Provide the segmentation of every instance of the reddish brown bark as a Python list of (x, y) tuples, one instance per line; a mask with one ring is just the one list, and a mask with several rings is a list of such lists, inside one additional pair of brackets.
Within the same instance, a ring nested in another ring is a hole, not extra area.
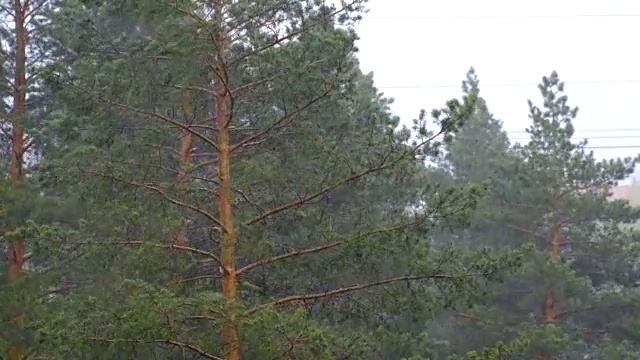
[(554, 223), (551, 228), (549, 243), (549, 250), (551, 254), (554, 258), (560, 258), (560, 247), (562, 242), (561, 239), (561, 225), (558, 223)]
[[(180, 139), (180, 148), (178, 153), (179, 159), (179, 172), (176, 181), (177, 188), (179, 192), (179, 197), (182, 201), (187, 194), (187, 189), (188, 185), (187, 183), (189, 175), (189, 168), (191, 164), (191, 156), (193, 144), (193, 133), (183, 128)], [(187, 245), (186, 232), (187, 234), (187, 219), (181, 218), (175, 235), (173, 239), (173, 245)]]
[(226, 125), (222, 125), (228, 117), (226, 106), (227, 96), (226, 91), (222, 90), (216, 95), (218, 107), (217, 115), (219, 126), (218, 131), (219, 161), (218, 165), (219, 189), (219, 203), (220, 221), (222, 225), (222, 249), (220, 258), (223, 266), (223, 294), (227, 301), (226, 318), (223, 327), (223, 335), (226, 360), (239, 360), (238, 338), (235, 309), (237, 294), (237, 276), (235, 268), (235, 247), (236, 235), (232, 219), (231, 192), (229, 132)]
[[(184, 201), (188, 193), (188, 186), (189, 168), (191, 164), (191, 158), (193, 142), (193, 134), (187, 130), (183, 129), (180, 138), (180, 148), (178, 152), (179, 162), (179, 166), (178, 175), (176, 181), (176, 187), (178, 190), (178, 199)], [(186, 218), (180, 217), (179, 222), (171, 242), (171, 249), (175, 251), (177, 248), (186, 246), (188, 243), (187, 235), (188, 229), (188, 222)], [(176, 269), (175, 274), (176, 284), (180, 284), (183, 279), (183, 257), (178, 253), (174, 265)]]
[(237, 321), (236, 307), (237, 299), (237, 276), (235, 264), (236, 231), (234, 227), (232, 216), (232, 183), (230, 171), (231, 143), (230, 145), (229, 122), (231, 118), (230, 97), (228, 86), (228, 76), (224, 61), (227, 44), (227, 35), (225, 29), (225, 23), (223, 18), (224, 0), (215, 0), (214, 5), (217, 29), (215, 39), (218, 54), (213, 67), (216, 77), (216, 91), (215, 95), (216, 109), (214, 124), (217, 130), (217, 141), (219, 194), (212, 201), (218, 201), (219, 207), (219, 216), (222, 238), (220, 259), (222, 266), (222, 288), (226, 303), (224, 311), (225, 317), (221, 334), (224, 342), (224, 360), (240, 360), (240, 348)]
[[(23, 123), (26, 112), (26, 48), (27, 44), (26, 15), (28, 11), (28, 1), (23, 4), (21, 0), (14, 0), (13, 7), (13, 15), (15, 23), (14, 33), (15, 37), (14, 53), (15, 71), (13, 85), (13, 102), (10, 162), (10, 175), (16, 186), (20, 186), (23, 179), (23, 169), (25, 146)], [(10, 244), (7, 274), (9, 284), (15, 284), (20, 278), (23, 270), (25, 251), (25, 245), (23, 237), (16, 237)], [(7, 350), (7, 360), (20, 360), (26, 358), (25, 352), (18, 346), (14, 344)], [(12, 319), (17, 329), (20, 325), (21, 321), (20, 304), (12, 304)]]
[[(542, 318), (545, 323), (555, 323), (559, 316), (559, 311), (557, 307), (557, 300), (551, 291), (549, 291), (542, 304)], [(561, 236), (561, 224), (556, 221), (551, 226), (548, 245), (549, 246), (548, 250), (553, 258), (556, 259), (560, 258)], [(555, 192), (552, 197), (552, 210), (554, 213), (558, 211), (560, 198), (559, 193)], [(538, 356), (538, 360), (551, 360), (555, 358), (549, 352), (544, 352)]]
[[(178, 168), (176, 182), (176, 187), (178, 191), (178, 200), (185, 201), (188, 195), (190, 173), (191, 173), (192, 150), (194, 142), (194, 135), (190, 128), (190, 122), (193, 115), (192, 100), (192, 95), (191, 91), (187, 90), (183, 93), (182, 101), (183, 103), (182, 107), (184, 120), (184, 126), (181, 130), (180, 139), (180, 144), (178, 152)], [(171, 250), (175, 251), (188, 245), (188, 220), (184, 217), (180, 217), (179, 222), (171, 242)], [(176, 254), (174, 266), (176, 283), (179, 287), (184, 279), (182, 270), (185, 264), (184, 259), (180, 254)]]
[(558, 311), (556, 307), (556, 301), (550, 292), (546, 297), (542, 306), (543, 320), (546, 323), (551, 323), (555, 322), (559, 315)]
[(239, 360), (238, 331), (236, 321), (235, 305), (237, 297), (237, 276), (235, 268), (235, 249), (236, 235), (232, 218), (231, 195), (230, 158), (229, 134), (226, 122), (229, 117), (226, 103), (228, 98), (224, 85), (220, 85), (218, 94), (216, 95), (217, 105), (218, 138), (219, 156), (218, 168), (219, 186), (219, 203), (220, 221), (222, 225), (222, 249), (220, 258), (223, 266), (223, 292), (227, 305), (225, 313), (226, 317), (223, 327), (223, 335), (226, 360)]
[(536, 358), (536, 360), (554, 360), (554, 357), (551, 355), (547, 353), (543, 353), (545, 354), (538, 355)]

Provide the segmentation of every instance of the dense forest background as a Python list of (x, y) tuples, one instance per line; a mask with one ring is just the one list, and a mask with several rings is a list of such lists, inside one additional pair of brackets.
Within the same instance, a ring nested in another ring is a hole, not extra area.
[(365, 9), (361, 0), (330, 6), (319, 0), (109, 0), (1, 0), (2, 95), (6, 100), (1, 110), (0, 227), (5, 266), (0, 284), (0, 350), (4, 359), (386, 359), (390, 360), (451, 359), (640, 359), (640, 241), (638, 201), (611, 191), (632, 173), (640, 157), (599, 161), (586, 149), (587, 141), (573, 137), (579, 109), (570, 103), (558, 74), (552, 71), (539, 82), (539, 98), (529, 100), (529, 141), (513, 145), (483, 98), (479, 79), (472, 67), (463, 77), (460, 96), (443, 103), (440, 109), (417, 111), (411, 129), (390, 112), (391, 100), (375, 89), (373, 75), (360, 71), (353, 27)]

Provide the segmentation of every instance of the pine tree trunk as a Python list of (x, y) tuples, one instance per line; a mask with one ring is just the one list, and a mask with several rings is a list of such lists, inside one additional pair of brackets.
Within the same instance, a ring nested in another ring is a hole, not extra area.
[[(26, 16), (28, 9), (23, 6), (21, 0), (14, 0), (13, 8), (14, 12), (15, 29), (14, 62), (15, 70), (13, 88), (13, 107), (10, 164), (10, 170), (11, 178), (18, 188), (23, 180), (23, 167), (25, 147), (23, 123), (26, 112), (26, 47), (27, 43)], [(25, 245), (23, 237), (17, 237), (10, 243), (7, 274), (9, 284), (14, 284), (20, 279), (23, 269), (25, 250)], [(13, 344), (8, 347), (7, 360), (21, 360), (26, 358), (25, 352), (17, 344)], [(11, 315), (16, 329), (20, 328), (22, 315), (20, 309), (20, 304), (12, 304)]]
[[(555, 322), (558, 316), (558, 311), (556, 307), (556, 300), (553, 295), (552, 291), (549, 291), (545, 299), (542, 307), (543, 319), (544, 323), (551, 323)], [(551, 231), (549, 243), (549, 250), (551, 254), (554, 259), (560, 259), (560, 233), (561, 229), (560, 224), (554, 223), (551, 228)]]
[[(186, 128), (181, 129), (180, 142), (180, 147), (178, 153), (178, 175), (176, 181), (176, 187), (178, 190), (179, 198), (183, 200), (188, 194), (188, 186), (189, 170), (191, 163), (191, 157), (193, 145), (193, 133)], [(187, 241), (186, 237), (187, 229), (187, 219), (181, 217), (177, 230), (173, 239), (172, 245), (186, 245)], [(184, 126), (189, 127), (189, 119), (192, 115), (191, 98), (191, 93), (186, 91), (183, 98)]]
[(236, 235), (232, 219), (231, 196), (230, 157), (229, 134), (227, 125), (223, 125), (229, 117), (227, 113), (226, 105), (227, 95), (224, 89), (218, 92), (217, 97), (218, 144), (219, 162), (218, 166), (219, 186), (219, 207), (221, 224), (223, 228), (221, 261), (223, 266), (223, 293), (227, 303), (225, 311), (226, 318), (223, 327), (223, 336), (226, 360), (239, 360), (239, 355), (238, 333), (236, 321), (235, 306), (237, 295), (237, 281), (235, 269), (235, 245)]
[(226, 303), (224, 312), (225, 316), (222, 331), (222, 336), (224, 344), (224, 354), (225, 360), (240, 360), (240, 348), (237, 322), (236, 317), (237, 289), (237, 276), (235, 266), (235, 253), (236, 231), (234, 227), (232, 216), (232, 209), (230, 163), (231, 149), (229, 131), (229, 122), (231, 118), (229, 106), (230, 98), (228, 86), (228, 76), (224, 61), (227, 44), (227, 36), (223, 16), (224, 0), (215, 0), (214, 7), (216, 19), (216, 44), (218, 53), (214, 68), (216, 75), (216, 114), (215, 119), (217, 131), (218, 172), (219, 184), (219, 212), (222, 237), (222, 245), (220, 258), (222, 265), (222, 288)]
[[(558, 315), (557, 302), (551, 291), (549, 291), (542, 305), (542, 311), (543, 321), (546, 323), (554, 323), (557, 319)], [(551, 227), (549, 241), (549, 251), (553, 259), (560, 259), (561, 230), (561, 226), (558, 222), (554, 222)], [(559, 197), (556, 192), (553, 196), (552, 201), (552, 207), (554, 214), (559, 208)], [(537, 357), (540, 360), (551, 360), (555, 357), (546, 352)]]
[[(176, 181), (176, 186), (178, 190), (180, 199), (182, 199), (188, 195), (188, 188), (189, 170), (191, 163), (191, 156), (193, 144), (193, 135), (188, 129), (183, 129), (181, 133), (180, 142), (180, 148), (178, 153), (179, 161), (179, 172)], [(173, 241), (173, 245), (181, 245), (183, 246), (187, 244), (187, 219), (181, 217), (180, 222)], [(190, 115), (185, 105), (185, 117)], [(185, 119), (185, 126), (188, 126), (187, 119)]]
[[(192, 152), (194, 141), (194, 137), (192, 132), (189, 127), (193, 116), (192, 97), (192, 92), (188, 90), (183, 93), (182, 101), (183, 121), (184, 128), (181, 129), (180, 136), (180, 145), (178, 151), (178, 173), (175, 181), (178, 197), (181, 201), (185, 201), (189, 193), (189, 180), (192, 162)], [(172, 239), (170, 246), (187, 246), (188, 242), (188, 219), (181, 215)], [(174, 260), (172, 265), (175, 270), (175, 278), (178, 290), (180, 289), (183, 278), (183, 271), (186, 264), (180, 251), (174, 251), (172, 255)]]
[[(193, 134), (189, 131), (185, 129), (182, 132), (180, 139), (180, 148), (178, 153), (179, 161), (179, 172), (176, 181), (176, 186), (178, 190), (179, 198), (184, 199), (188, 194), (188, 186), (189, 170), (191, 163), (191, 152), (193, 145)], [(188, 242), (187, 238), (188, 226), (187, 218), (181, 217), (172, 241), (171, 245), (176, 246), (186, 246)], [(182, 279), (182, 270), (184, 263), (182, 260), (181, 254), (176, 254), (176, 261), (174, 265), (177, 270), (175, 275), (178, 285)]]

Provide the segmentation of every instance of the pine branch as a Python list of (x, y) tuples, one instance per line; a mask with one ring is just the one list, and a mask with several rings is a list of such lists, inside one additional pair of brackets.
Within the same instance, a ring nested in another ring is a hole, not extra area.
[(253, 263), (240, 268), (236, 273), (238, 276), (243, 273), (251, 270), (257, 267), (277, 262), (283, 260), (298, 256), (320, 252), (322, 251), (336, 248), (350, 241), (358, 241), (369, 237), (373, 235), (395, 231), (415, 224), (420, 221), (413, 221), (408, 223), (403, 223), (396, 225), (377, 229), (354, 236), (349, 240), (345, 241), (338, 241), (310, 248), (300, 250), (292, 251), (288, 253), (257, 261)]
[(286, 124), (292, 121), (294, 117), (299, 115), (303, 111), (309, 108), (313, 105), (319, 101), (323, 99), (335, 88), (331, 84), (328, 88), (319, 95), (313, 98), (305, 104), (305, 105), (273, 122), (273, 123), (266, 128), (254, 134), (247, 137), (231, 147), (231, 152), (233, 152), (247, 144), (251, 143), (273, 131), (273, 129), (280, 125)]
[(198, 207), (191, 204), (180, 201), (170, 196), (164, 191), (157, 186), (153, 184), (149, 183), (142, 183), (134, 181), (123, 179), (110, 175), (92, 171), (84, 171), (90, 174), (105, 177), (117, 181), (130, 185), (141, 187), (151, 190), (159, 194), (171, 203), (177, 206), (186, 208), (191, 210), (203, 216), (214, 223), (223, 230), (227, 231), (227, 230), (218, 218), (212, 214)]
[(219, 357), (209, 353), (202, 349), (190, 344), (176, 341), (171, 339), (142, 340), (124, 339), (117, 339), (95, 338), (91, 338), (91, 340), (112, 343), (122, 343), (120, 342), (130, 343), (165, 344), (182, 348), (182, 349), (189, 350), (207, 359), (214, 360), (225, 360), (221, 357)]
[(284, 254), (261, 260), (245, 266), (236, 271), (236, 273), (238, 276), (243, 273), (251, 270), (259, 266), (273, 263), (290, 258), (298, 256), (320, 252), (324, 250), (331, 249), (339, 246), (343, 244), (342, 242), (335, 242), (333, 243), (327, 244), (314, 247), (302, 250), (294, 251)]
[(454, 316), (457, 317), (471, 320), (481, 322), (485, 324), (490, 324), (493, 322), (492, 321), (484, 319), (478, 316), (473, 314), (463, 313), (455, 313)]
[(442, 134), (444, 130), (441, 130), (440, 132), (426, 139), (405, 151), (399, 156), (391, 161), (387, 162), (388, 159), (391, 154), (384, 155), (379, 165), (371, 167), (358, 173), (353, 174), (343, 179), (316, 192), (297, 200), (292, 201), (281, 206), (271, 209), (260, 215), (255, 217), (244, 223), (245, 226), (249, 226), (285, 211), (295, 207), (298, 207), (327, 193), (341, 186), (365, 176), (391, 167), (404, 159), (409, 155), (414, 154), (419, 149), (436, 138), (438, 136)]
[[(120, 103), (115, 102), (104, 98), (99, 95), (95, 95), (97, 100), (115, 107), (141, 115), (146, 116), (160, 120), (166, 123), (177, 127), (192, 134), (213, 148), (217, 150), (217, 145), (214, 139), (211, 138), (198, 131), (194, 130), (191, 126), (182, 122), (165, 115), (150, 111), (144, 110)], [(80, 91), (86, 92), (86, 88), (85, 90), (74, 84), (66, 84)]]
[(514, 230), (529, 234), (530, 235), (535, 236), (539, 238), (543, 238), (545, 237), (541, 234), (535, 231), (516, 225), (510, 224), (506, 224), (507, 227), (513, 230)]
[(86, 245), (146, 245), (158, 248), (179, 250), (192, 253), (198, 255), (204, 256), (213, 260), (221, 267), (224, 272), (228, 270), (222, 266), (222, 263), (218, 256), (211, 252), (199, 249), (192, 247), (174, 244), (161, 244), (157, 243), (147, 242), (143, 240), (133, 240), (131, 241), (100, 242), (76, 242), (73, 244)]
[[(245, 54), (234, 61), (234, 63), (241, 63), (245, 59), (260, 53), (270, 48), (275, 47), (287, 40), (293, 39), (295, 36), (300, 35), (306, 33), (314, 27), (318, 26), (322, 26), (323, 22), (322, 20), (318, 21), (310, 22), (309, 25), (301, 27), (301, 28), (277, 39), (271, 43), (263, 46)], [(343, 7), (337, 9), (331, 13), (325, 15), (328, 17), (332, 17), (337, 15), (348, 10), (351, 6), (355, 4), (359, 0), (355, 0)]]
[[(312, 300), (317, 300), (338, 295), (344, 294), (379, 286), (400, 282), (404, 282), (426, 280), (447, 279), (451, 280), (461, 277), (457, 276), (442, 274), (434, 274), (436, 275), (416, 276), (404, 276), (391, 278), (363, 284), (356, 284), (324, 292), (309, 294), (304, 294), (288, 296), (253, 308), (245, 312), (245, 315), (250, 315), (269, 307), (281, 305), (294, 302), (300, 302)], [(465, 274), (464, 277), (472, 277), (486, 275), (482, 273)]]
[(325, 194), (339, 187), (357, 179), (384, 168), (383, 166), (378, 166), (352, 175), (309, 195), (272, 209), (244, 223), (244, 225), (249, 226), (292, 208), (300, 206)]

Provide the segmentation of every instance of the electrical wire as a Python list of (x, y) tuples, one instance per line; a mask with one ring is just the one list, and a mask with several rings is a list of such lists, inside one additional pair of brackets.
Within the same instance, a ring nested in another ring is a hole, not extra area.
[[(612, 128), (614, 129), (596, 129), (576, 130), (576, 133), (592, 133), (596, 132), (600, 133), (607, 132), (639, 132), (640, 128), (622, 128), (618, 129)], [(607, 135), (596, 137), (588, 137), (591, 138), (610, 138), (614, 139), (619, 138), (640, 138), (640, 134), (636, 135)], [(503, 130), (508, 134), (527, 134), (527, 130)]]
[[(415, 89), (438, 88), (461, 88), (461, 84), (455, 85), (440, 84), (428, 85), (413, 85), (379, 86), (375, 87), (379, 89)], [(631, 83), (640, 83), (640, 79), (628, 79), (624, 80), (591, 80), (564, 82), (566, 85), (579, 85), (602, 84)], [(482, 83), (481, 88), (492, 87), (513, 87), (536, 86), (540, 83), (504, 83), (486, 84)]]
[(640, 149), (640, 144), (638, 145), (622, 145), (602, 146), (586, 146), (583, 148), (588, 149)]
[[(574, 135), (574, 138), (586, 138), (587, 140), (600, 139), (638, 139), (638, 145), (588, 145), (583, 148), (587, 149), (640, 149), (640, 135), (606, 136), (599, 136), (589, 137), (585, 136), (583, 137)], [(525, 143), (530, 139), (523, 137), (509, 137), (509, 141), (510, 140), (517, 143)], [(640, 131), (640, 129), (635, 129), (635, 131)], [(507, 135), (510, 133), (506, 131)], [(626, 131), (630, 131), (627, 128)], [(518, 132), (523, 133), (524, 131)]]
[[(485, 15), (463, 16), (454, 15), (446, 16), (378, 16), (363, 16), (362, 19), (381, 20), (418, 20), (451, 19), (522, 19), (526, 18), (533, 19), (555, 19), (578, 18), (639, 18), (640, 14), (632, 13), (628, 14), (584, 14), (562, 15)], [(433, 88), (459, 88), (460, 85), (435, 84), (433, 85), (403, 85), (377, 86), (378, 89), (410, 89)], [(569, 82), (567, 84), (572, 85), (595, 84), (632, 83), (640, 83), (640, 79), (627, 79), (625, 80), (592, 80)], [(483, 84), (482, 87), (511, 87), (534, 86), (539, 85), (536, 83), (504, 83), (502, 84)]]
[[(640, 135), (624, 135), (622, 136), (592, 136), (586, 137), (590, 140), (599, 139), (640, 139)], [(526, 140), (529, 138), (512, 138), (512, 140)], [(577, 137), (581, 137), (579, 136), (574, 136)]]
[[(590, 141), (592, 140), (601, 139), (640, 139), (640, 136), (622, 136), (618, 137), (614, 136), (610, 137), (604, 136), (600, 137), (600, 136), (591, 137), (583, 136), (575, 136), (574, 134), (574, 138), (585, 138)], [(522, 137), (510, 137), (511, 140), (516, 141), (526, 141), (530, 138)]]
[(452, 19), (533, 19), (556, 19), (579, 18), (635, 18), (640, 17), (640, 14), (568, 14), (564, 15), (470, 15), (472, 16), (456, 15), (430, 16), (362, 16), (362, 19), (383, 20), (432, 20), (441, 19), (445, 20)]

